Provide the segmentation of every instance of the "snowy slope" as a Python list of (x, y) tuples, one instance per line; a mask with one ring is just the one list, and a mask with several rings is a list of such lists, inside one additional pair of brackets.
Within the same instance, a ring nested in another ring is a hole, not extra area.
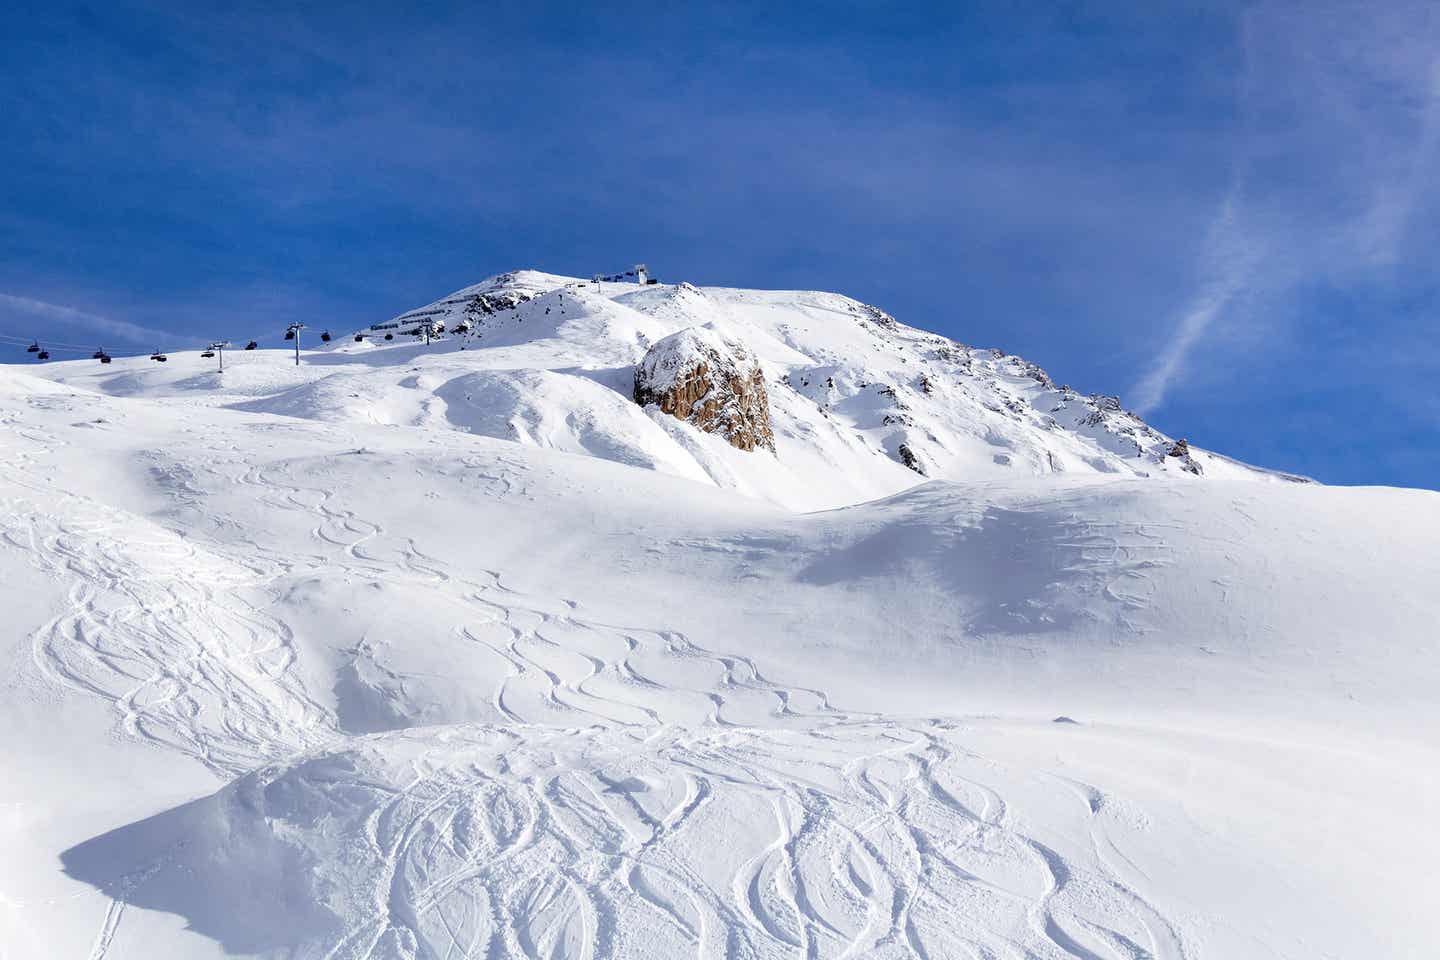
[[(0, 657), (7, 666), (0, 704), (0, 957), (801, 957), (1286, 958), (1426, 956), (1437, 777), (1437, 494), (1290, 483), (1197, 451), (1201, 477), (1111, 449), (1123, 418), (1062, 425), (1047, 386), (1013, 360), (967, 350), (970, 372), (924, 353), (930, 340), (830, 295), (607, 286), (597, 295), (520, 273), (447, 299), (520, 292), (530, 298), (427, 348), (346, 342), (293, 367), (279, 351), (240, 354), (217, 376), (192, 357), (0, 369)], [(779, 453), (743, 452), (625, 400), (625, 380), (649, 342), (698, 323), (743, 340), (766, 364)], [(906, 386), (911, 424), (884, 423), (867, 382), (896, 386), (913, 364), (931, 373), (932, 393)], [(926, 464), (979, 477), (926, 481), (891, 457), (886, 439), (924, 429)], [(995, 463), (991, 435), (1009, 439), (1010, 465)]]
[[(203, 403), (242, 403), (245, 409), (313, 419), (444, 427), (606, 458), (707, 482), (794, 509), (835, 507), (889, 495), (930, 478), (972, 481), (1056, 474), (1191, 475), (1189, 464), (1205, 478), (1288, 479), (1194, 449), (1188, 458), (1168, 456), (1175, 443), (1104, 396), (1088, 396), (1055, 384), (1037, 366), (998, 351), (976, 349), (900, 324), (881, 311), (837, 294), (604, 283), (521, 270), (495, 277), (363, 332), (360, 343), (347, 335), (297, 369), (268, 351), (233, 354), (223, 379), (192, 354), (142, 372), (94, 366), (45, 374), (112, 394), (187, 397)], [(722, 441), (663, 415), (645, 416), (630, 403), (634, 368), (655, 341), (690, 327), (715, 330), (759, 355), (764, 367), (777, 446), (774, 456), (737, 451)], [(412, 334), (423, 324), (445, 329), (444, 339), (422, 346)]]

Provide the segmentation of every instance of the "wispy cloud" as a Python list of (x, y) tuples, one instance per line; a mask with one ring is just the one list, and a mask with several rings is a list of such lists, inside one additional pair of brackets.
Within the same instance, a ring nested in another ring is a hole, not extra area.
[(1209, 262), (1210, 276), (1198, 294), (1186, 308), (1169, 340), (1151, 368), (1133, 389), (1131, 405), (1142, 414), (1148, 414), (1162, 404), (1171, 385), (1182, 372), (1187, 358), (1216, 320), (1242, 293), (1261, 255), (1258, 243), (1247, 237), (1236, 221), (1244, 193), (1244, 176), (1238, 172), (1210, 227), (1203, 254)]
[[(1271, 2), (1247, 10), (1237, 23), (1244, 67), (1236, 93), (1237, 132), (1232, 176), (1200, 249), (1199, 290), (1177, 311), (1171, 332), (1132, 391), (1132, 405), (1143, 414), (1160, 408), (1177, 385), (1204, 366), (1200, 359), (1212, 339), (1243, 321), (1248, 336), (1261, 338), (1288, 308), (1287, 299), (1299, 286), (1321, 279), (1340, 288), (1374, 281), (1374, 274), (1406, 259), (1414, 221), (1430, 199), (1440, 135), (1440, 58), (1434, 54), (1437, 20), (1425, 7), (1396, 4), (1378, 15), (1373, 8), (1344, 2), (1306, 8)], [(1337, 46), (1333, 38), (1344, 33), (1347, 43)]]
[(1240, 294), (1260, 257), (1260, 247), (1241, 221), (1246, 200), (1250, 163), (1247, 134), (1253, 121), (1252, 106), (1254, 75), (1254, 26), (1249, 15), (1242, 15), (1238, 25), (1243, 68), (1237, 86), (1237, 114), (1241, 131), (1237, 157), (1233, 159), (1229, 185), (1211, 222), (1200, 255), (1203, 259), (1201, 288), (1182, 312), (1172, 334), (1148, 371), (1133, 387), (1131, 405), (1139, 412), (1147, 415), (1162, 405), (1172, 384), (1180, 377), (1193, 349)]
[(1427, 185), (1426, 178), (1433, 173), (1437, 150), (1440, 145), (1440, 56), (1429, 64), (1425, 85), (1418, 92), (1419, 131), (1412, 149), (1402, 155), (1401, 168), (1397, 177), (1381, 179), (1362, 234), (1371, 260), (1381, 264), (1392, 264), (1398, 259), (1398, 247), (1404, 237), (1409, 221), (1419, 202)]
[[(0, 313), (7, 312), (21, 313), (35, 318), (63, 323), (69, 326), (76, 326), (137, 343), (157, 341), (173, 336), (162, 331), (127, 321), (103, 316), (75, 308), (24, 296), (0, 293)], [(29, 336), (30, 331), (19, 331)]]

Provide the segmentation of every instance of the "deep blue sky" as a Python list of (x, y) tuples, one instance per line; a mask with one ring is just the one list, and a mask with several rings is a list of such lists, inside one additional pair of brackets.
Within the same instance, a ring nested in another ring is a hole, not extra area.
[(345, 5), (33, 4), (21, 1), (0, 14), (0, 333), (137, 349), (203, 338), (271, 335), (292, 319), (341, 328), (374, 322), (501, 270), (523, 266), (586, 276), (644, 261), (665, 281), (838, 290), (881, 305), (906, 322), (1028, 357), (1081, 390), (1116, 393), (1166, 431), (1247, 460), (1339, 481), (1440, 487), (1440, 285), (1436, 267), (1440, 236), (1440, 12), (1430, 4), (1015, 3), (916, 5), (349, 4)]

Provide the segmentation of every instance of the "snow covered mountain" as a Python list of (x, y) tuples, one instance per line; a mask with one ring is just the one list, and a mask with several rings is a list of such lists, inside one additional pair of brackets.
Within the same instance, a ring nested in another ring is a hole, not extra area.
[[(223, 375), (198, 355), (0, 368), (0, 663), (0, 956), (359, 958), (566, 957), (1285, 958), (1426, 956), (1437, 778), (1440, 495), (1422, 491), (1331, 488), (1248, 467), (1161, 435), (1108, 400), (1059, 387), (1025, 361), (928, 335), (841, 295), (584, 282), (526, 271), (502, 275), (320, 350), (227, 352)], [(423, 320), (447, 330), (427, 346), (407, 333)]]
[[(519, 270), (491, 278), (372, 328), (339, 338), (328, 353), (295, 370), (252, 369), (235, 361), (223, 380), (170, 364), (136, 380), (134, 372), (91, 367), (64, 380), (120, 394), (195, 391), (209, 402), (241, 403), (244, 409), (336, 422), (353, 421), (443, 427), (632, 464), (734, 490), (794, 509), (830, 508), (896, 493), (928, 478), (968, 481), (1063, 473), (1300, 480), (1251, 468), (1168, 438), (1122, 408), (1115, 397), (1080, 394), (1021, 358), (964, 345), (899, 323), (881, 310), (837, 294), (595, 282)], [(634, 370), (654, 343), (683, 330), (705, 330), (742, 345), (761, 361), (774, 439), (772, 455), (754, 456), (673, 417), (645, 411), (633, 402)], [(427, 324), (444, 338), (421, 346), (418, 334)]]
[[(804, 291), (758, 291), (673, 285), (598, 283), (527, 271), (499, 275), (395, 318), (400, 336), (429, 324), (446, 328), (458, 347), (485, 350), (484, 365), (500, 370), (541, 368), (628, 392), (628, 381), (614, 372), (637, 364), (653, 341), (687, 328), (710, 329), (754, 349), (764, 365), (777, 443), (776, 464), (737, 457), (661, 418), (648, 442), (668, 471), (688, 476), (705, 473), (713, 482), (792, 506), (834, 505), (910, 486), (921, 476), (958, 480), (997, 479), (1029, 474), (1102, 472), (1144, 476), (1177, 472), (1228, 476), (1257, 473), (1226, 459), (1180, 446), (1121, 407), (1116, 397), (1082, 394), (1053, 380), (1034, 364), (992, 349), (978, 349), (902, 324), (878, 308), (835, 294)], [(561, 391), (585, 395), (594, 388), (566, 380)], [(534, 413), (515, 410), (513, 417), (523, 422)], [(572, 449), (578, 445), (568, 436), (560, 445)], [(518, 424), (510, 435), (529, 436)]]

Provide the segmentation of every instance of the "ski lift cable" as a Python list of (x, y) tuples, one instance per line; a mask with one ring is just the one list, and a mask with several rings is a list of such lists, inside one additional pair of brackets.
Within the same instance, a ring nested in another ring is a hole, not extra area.
[[(95, 359), (100, 353), (111, 354), (108, 350), (90, 345), (46, 340), (42, 341), (32, 336), (22, 337), (0, 332), (0, 347), (9, 346), (27, 347), (36, 346), (38, 351), (53, 352), (87, 356)], [(289, 325), (277, 335), (287, 340), (298, 339), (297, 332), (306, 326), (298, 322)], [(325, 342), (335, 339), (333, 333), (327, 330), (322, 333), (320, 339)], [(457, 333), (468, 332), (469, 326), (463, 322), (454, 329)], [(370, 331), (361, 331), (360, 340), (368, 339), (375, 334)], [(422, 336), (426, 332), (420, 328), (404, 332)], [(187, 343), (176, 347), (182, 349), (191, 349)], [(242, 349), (255, 349), (247, 343)], [(200, 349), (205, 349), (205, 344), (197, 344)], [(431, 331), (431, 336), (437, 335), (438, 331)], [(329, 340), (324, 336), (330, 334)]]
[[(94, 351), (94, 345), (89, 346), (47, 340), (41, 344), (48, 349)], [(0, 342), (29, 346), (28, 345), (39, 342), (35, 337), (26, 337), (22, 338), (4, 334), (0, 334)]]
[[(0, 333), (0, 344), (15, 344), (23, 346), (27, 346), (33, 343), (40, 343), (48, 349), (53, 350), (79, 350), (92, 353), (96, 347), (93, 343), (89, 345), (58, 341), (54, 341), (47, 338), (40, 340), (33, 336), (27, 336), (21, 337), (6, 333)], [(176, 339), (180, 340), (179, 349), (191, 349), (193, 345), (201, 348), (210, 341), (197, 341), (192, 337), (176, 334)]]
[(32, 344), (37, 345), (47, 351), (93, 355), (97, 349), (96, 345), (84, 345), (61, 343), (48, 340), (38, 340), (32, 337), (26, 338), (20, 338), (0, 333), (0, 345), (28, 346)]
[[(99, 348), (95, 344), (85, 345), (63, 343), (31, 337), (16, 337), (11, 335), (0, 333), (0, 346), (6, 346), (10, 345), (24, 347), (35, 345), (39, 348), (49, 352), (59, 352), (88, 355), (93, 357)], [(206, 341), (209, 349), (213, 349), (218, 345), (218, 341)], [(208, 348), (203, 344), (197, 348), (202, 349)], [(190, 349), (188, 344), (180, 349)]]
[(53, 344), (48, 342), (40, 342), (32, 340), (22, 341), (10, 340), (6, 342), (19, 346), (28, 346), (32, 343), (37, 343), (41, 350), (48, 352), (60, 352), (82, 354), (90, 354), (94, 352), (95, 347), (73, 347)]

